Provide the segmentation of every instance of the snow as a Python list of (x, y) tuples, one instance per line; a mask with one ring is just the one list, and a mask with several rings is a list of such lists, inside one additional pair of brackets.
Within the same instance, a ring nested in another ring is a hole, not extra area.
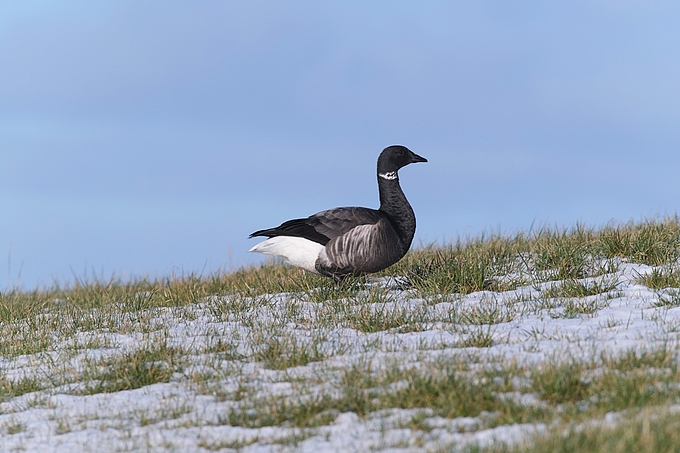
[[(227, 415), (240, 402), (233, 396), (245, 385), (254, 392), (248, 398), (291, 395), (302, 387), (311, 392), (332, 391), (333, 371), (367, 359), (378, 368), (389, 362), (423, 367), (440, 357), (466, 357), (473, 353), (480, 362), (509, 361), (534, 365), (551, 360), (586, 360), (600, 353), (614, 355), (631, 350), (649, 350), (677, 340), (680, 323), (680, 308), (658, 305), (660, 294), (636, 282), (639, 277), (653, 270), (648, 266), (621, 262), (617, 273), (589, 279), (616, 278), (616, 289), (576, 301), (593, 308), (592, 314), (565, 315), (565, 300), (551, 302), (541, 299), (540, 287), (529, 286), (502, 293), (485, 291), (462, 296), (442, 296), (438, 302), (416, 298), (412, 292), (392, 290), (390, 302), (371, 307), (376, 310), (423, 310), (423, 316), (433, 320), (424, 331), (402, 332), (398, 328), (368, 334), (348, 327), (324, 326), (318, 319), (325, 303), (307, 302), (290, 294), (270, 295), (252, 301), (252, 306), (240, 312), (220, 313), (213, 308), (227, 299), (217, 296), (189, 307), (157, 309), (144, 324), (154, 328), (150, 331), (115, 332), (111, 331), (79, 332), (74, 338), (57, 341), (53, 349), (34, 355), (0, 359), (0, 373), (10, 381), (31, 377), (47, 382), (53, 376), (79, 376), (99, 359), (119, 356), (159, 342), (187, 351), (189, 365), (166, 382), (113, 393), (82, 394), (83, 382), (61, 382), (43, 390), (0, 401), (0, 451), (88, 452), (93, 451), (212, 451), (276, 452), (280, 451), (325, 452), (364, 451), (401, 452), (432, 451), (446, 446), (452, 449), (472, 443), (489, 446), (495, 442), (513, 442), (548, 428), (542, 424), (506, 425), (485, 429), (484, 416), (449, 419), (436, 416), (431, 409), (392, 409), (374, 412), (363, 418), (351, 412), (337, 414), (329, 425), (305, 429), (288, 426), (253, 428), (229, 425)], [(254, 339), (273, 332), (289, 334), (303, 343), (323, 335), (320, 345), (329, 356), (323, 360), (284, 370), (271, 370), (249, 358), (261, 347)], [(442, 320), (454, 310), (497, 311), (508, 320), (490, 325), (463, 325), (455, 329)], [(493, 339), (491, 347), (463, 347), (460, 342), (479, 329), (489, 332)], [(228, 354), (246, 358), (230, 360), (209, 349), (218, 343), (232, 348)], [(414, 415), (421, 415), (428, 430), (415, 431), (407, 426)], [(96, 338), (100, 347), (74, 349), (73, 344), (87, 344)], [(215, 376), (206, 382), (192, 378), (197, 372)], [(390, 285), (386, 280), (375, 284)], [(297, 314), (291, 317), (291, 306)], [(518, 398), (531, 399), (530, 394)]]

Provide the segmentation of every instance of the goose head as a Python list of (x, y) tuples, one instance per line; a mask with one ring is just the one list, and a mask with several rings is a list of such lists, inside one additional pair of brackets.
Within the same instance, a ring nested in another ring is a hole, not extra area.
[(379, 174), (386, 174), (396, 172), (403, 167), (411, 163), (424, 162), (428, 162), (426, 159), (414, 153), (404, 146), (398, 145), (392, 145), (383, 150), (378, 159), (377, 169)]

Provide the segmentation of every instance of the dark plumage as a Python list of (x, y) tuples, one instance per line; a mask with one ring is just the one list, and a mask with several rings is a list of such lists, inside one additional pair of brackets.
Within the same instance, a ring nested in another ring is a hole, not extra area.
[(384, 149), (379, 157), (377, 168), (380, 203), (379, 210), (359, 207), (343, 207), (320, 212), (307, 218), (286, 221), (278, 227), (256, 231), (250, 237), (263, 236), (269, 238), (253, 247), (250, 251), (279, 256), (291, 264), (340, 280), (349, 275), (377, 272), (399, 261), (409, 249), (415, 233), (416, 223), (415, 215), (399, 184), (398, 170), (411, 163), (428, 161), (403, 146), (395, 145)]

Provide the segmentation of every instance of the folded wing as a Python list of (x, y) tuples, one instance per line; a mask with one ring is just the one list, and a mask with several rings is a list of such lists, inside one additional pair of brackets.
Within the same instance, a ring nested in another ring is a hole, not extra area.
[(307, 218), (289, 220), (274, 228), (256, 231), (249, 237), (264, 236), (268, 237), (283, 236), (301, 237), (318, 243), (322, 245), (327, 245), (329, 241), (344, 235), (359, 226), (374, 224), (387, 219), (385, 215), (379, 211), (367, 208), (355, 207), (343, 207), (320, 212)]

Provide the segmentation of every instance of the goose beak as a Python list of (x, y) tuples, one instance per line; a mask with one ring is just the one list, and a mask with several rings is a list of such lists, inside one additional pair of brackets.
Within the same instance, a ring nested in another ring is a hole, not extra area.
[(411, 163), (426, 162), (428, 162), (428, 160), (414, 153), (412, 153), (411, 159), (412, 157)]

